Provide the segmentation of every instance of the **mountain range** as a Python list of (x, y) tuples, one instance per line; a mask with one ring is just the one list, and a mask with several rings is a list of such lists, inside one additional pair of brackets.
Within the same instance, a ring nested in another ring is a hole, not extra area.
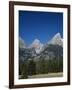
[(54, 58), (58, 59), (62, 59), (63, 57), (63, 39), (61, 37), (60, 33), (56, 33), (58, 34), (54, 35), (54, 37), (44, 45), (45, 44), (43, 44), (39, 41), (41, 40), (35, 39), (31, 45), (27, 47), (26, 46), (25, 42), (24, 42), (20, 36), (19, 40), (19, 59), (22, 61), (32, 60), (32, 59), (36, 61), (42, 59), (48, 60), (51, 59), (56, 59)]

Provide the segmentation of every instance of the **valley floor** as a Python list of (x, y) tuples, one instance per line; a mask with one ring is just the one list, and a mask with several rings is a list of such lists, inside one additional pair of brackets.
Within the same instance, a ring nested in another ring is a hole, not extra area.
[(62, 77), (63, 76), (63, 72), (60, 72), (56, 73), (52, 73), (44, 74), (40, 74), (36, 75), (28, 76), (28, 78), (44, 78), (57, 77)]
[[(52, 73), (44, 74), (40, 74), (29, 76), (28, 75), (28, 79), (37, 78), (45, 78), (58, 77), (62, 77), (63, 76), (63, 72), (59, 72), (57, 73)], [(19, 75), (20, 80), (21, 79), (21, 75)]]

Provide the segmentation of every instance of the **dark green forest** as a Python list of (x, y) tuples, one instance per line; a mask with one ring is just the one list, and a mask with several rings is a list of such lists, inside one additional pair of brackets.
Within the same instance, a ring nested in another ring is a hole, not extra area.
[(19, 69), (19, 75), (21, 75), (21, 78), (25, 79), (28, 78), (29, 75), (32, 76), (30, 75), (43, 74), (53, 73), (56, 72), (54, 73), (59, 72), (63, 72), (63, 61), (61, 60), (55, 60), (57, 59), (51, 60), (46, 60), (42, 59), (40, 60), (35, 62), (34, 60), (26, 61), (24, 62), (20, 62)]

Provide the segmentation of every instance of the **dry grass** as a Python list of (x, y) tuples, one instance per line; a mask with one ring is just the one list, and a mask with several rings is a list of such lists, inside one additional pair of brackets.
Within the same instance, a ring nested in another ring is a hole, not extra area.
[(36, 75), (28, 76), (28, 78), (45, 78), (58, 77), (62, 77), (63, 76), (63, 72), (60, 72), (56, 73), (52, 73), (44, 74), (40, 74)]

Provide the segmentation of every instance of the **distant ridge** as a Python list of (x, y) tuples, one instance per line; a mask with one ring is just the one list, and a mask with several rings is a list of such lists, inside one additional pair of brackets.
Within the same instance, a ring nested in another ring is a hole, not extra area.
[(19, 48), (26, 48), (24, 40), (20, 37), (19, 38)]

